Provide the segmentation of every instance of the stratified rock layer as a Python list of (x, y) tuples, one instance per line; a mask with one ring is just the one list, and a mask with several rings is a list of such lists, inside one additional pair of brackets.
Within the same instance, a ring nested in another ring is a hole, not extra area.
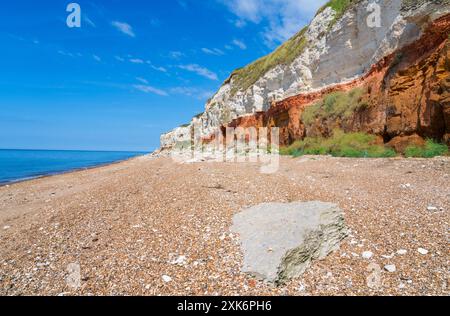
[(243, 272), (248, 273), (265, 280), (281, 284), (304, 273), (313, 260), (323, 259), (330, 253), (338, 248), (340, 243), (346, 236), (347, 232), (342, 211), (335, 204), (319, 202), (297, 202), (288, 204), (274, 203), (261, 204), (248, 209), (234, 216), (232, 231), (240, 235), (244, 257)]
[[(298, 49), (292, 61), (283, 62), (264, 73), (250, 87), (242, 86), (235, 73), (247, 75), (257, 68), (257, 62), (232, 74), (206, 106), (205, 112), (192, 120), (188, 127), (173, 131), (161, 137), (162, 148), (171, 148), (178, 142), (188, 139), (194, 128), (207, 143), (218, 130), (224, 131), (226, 127), (280, 127), (280, 145), (288, 145), (307, 136), (328, 136), (336, 127), (348, 132), (360, 131), (378, 135), (386, 143), (416, 135), (422, 139), (431, 138), (450, 143), (450, 111), (449, 107), (450, 75), (449, 40), (450, 26), (450, 0), (419, 1), (389, 0), (378, 2), (381, 10), (381, 23), (379, 27), (371, 27), (367, 22), (371, 0), (353, 1), (341, 16), (329, 6), (317, 14), (309, 26), (293, 38), (303, 49)], [(348, 91), (355, 88), (361, 88), (366, 92), (362, 97), (367, 105), (349, 117), (341, 118), (323, 118), (306, 124), (302, 118), (305, 108), (324, 98), (327, 94), (338, 91)]]

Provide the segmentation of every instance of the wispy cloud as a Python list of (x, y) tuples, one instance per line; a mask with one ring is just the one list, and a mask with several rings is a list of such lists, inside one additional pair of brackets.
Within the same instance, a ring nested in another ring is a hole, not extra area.
[(58, 50), (57, 53), (63, 56), (70, 57), (74, 57), (76, 56), (72, 53), (62, 50)]
[(99, 56), (94, 54), (92, 57), (94, 58), (94, 60), (98, 61), (96, 62), (101, 62), (102, 60)]
[(119, 56), (114, 56), (115, 59), (121, 62), (124, 62), (125, 60), (125, 59)]
[(94, 28), (96, 28), (96, 24), (85, 14), (83, 14), (83, 21), (90, 26)]
[(162, 96), (168, 96), (168, 94), (166, 91), (150, 86), (146, 84), (141, 84), (143, 85), (135, 85), (133, 86), (135, 89), (145, 93), (151, 93), (156, 94)]
[(138, 64), (143, 64), (145, 63), (144, 60), (143, 60), (139, 58), (132, 58), (129, 60), (131, 63)]
[(206, 100), (211, 97), (214, 93), (213, 91), (207, 90), (202, 89), (194, 87), (175, 87), (170, 89), (170, 92), (174, 94), (178, 94), (196, 98), (197, 99), (202, 100)]
[(180, 65), (179, 68), (195, 73), (208, 79), (216, 81), (218, 78), (217, 74), (208, 69), (197, 64), (190, 64), (186, 65)]
[(234, 39), (232, 43), (239, 48), (243, 50), (246, 50), (247, 49), (247, 45), (242, 41), (240, 40)]
[(136, 80), (142, 83), (147, 85), (149, 84), (148, 80), (147, 80), (144, 78), (140, 77), (136, 77)]
[(133, 30), (132, 26), (125, 22), (113, 21), (111, 24), (118, 30), (123, 33), (131, 37), (136, 37), (136, 36)]
[(237, 20), (232, 20), (236, 27), (244, 27), (247, 22), (258, 24), (263, 22), (267, 25), (263, 30), (262, 34), (267, 45), (272, 46), (276, 45), (286, 40), (292, 36), (308, 23), (310, 17), (328, 0), (266, 0), (262, 1), (258, 0), (217, 0), (228, 8), (232, 13), (236, 15)]
[(222, 50), (215, 48), (211, 49), (207, 48), (202, 48), (201, 50), (206, 54), (212, 55), (221, 56), (225, 54)]
[(156, 66), (150, 63), (150, 67), (155, 70), (160, 72), (167, 73), (167, 69), (161, 66)]
[(170, 53), (169, 51), (169, 56), (170, 58), (178, 60), (179, 59), (184, 56), (185, 56), (184, 53), (177, 51), (171, 51)]

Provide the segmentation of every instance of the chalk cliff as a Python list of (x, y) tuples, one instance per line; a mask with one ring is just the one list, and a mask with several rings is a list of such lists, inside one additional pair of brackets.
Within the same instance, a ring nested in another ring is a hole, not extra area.
[[(160, 137), (162, 149), (172, 148), (177, 142), (189, 141), (195, 127), (206, 141), (217, 131), (229, 126), (279, 127), (282, 146), (307, 136), (328, 136), (336, 127), (348, 131), (362, 131), (377, 135), (380, 140), (399, 148), (410, 142), (416, 142), (428, 137), (450, 143), (450, 0), (385, 0), (381, 1), (365, 0), (332, 0), (320, 10), (310, 24), (271, 54), (233, 72), (207, 104), (203, 114), (194, 118), (188, 126), (178, 128)], [(326, 98), (337, 97), (336, 93), (347, 94), (352, 103), (340, 110), (326, 110)], [(380, 8), (380, 20), (372, 19), (375, 9), (372, 4), (377, 2)]]

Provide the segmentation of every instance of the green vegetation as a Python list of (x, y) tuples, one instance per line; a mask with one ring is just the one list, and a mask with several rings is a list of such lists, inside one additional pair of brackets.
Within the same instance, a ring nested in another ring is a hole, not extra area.
[(363, 133), (345, 133), (339, 130), (335, 130), (332, 137), (328, 138), (318, 137), (307, 137), (302, 141), (298, 141), (288, 147), (280, 149), (280, 154), (285, 155), (290, 155), (297, 157), (304, 155), (331, 155), (335, 157), (373, 158), (382, 157), (394, 157), (397, 155), (395, 151), (382, 145), (375, 144), (376, 137), (375, 136)]
[(322, 119), (327, 118), (334, 119), (339, 118), (343, 119), (348, 118), (358, 110), (367, 107), (367, 103), (363, 101), (362, 97), (365, 92), (363, 88), (357, 88), (347, 92), (335, 92), (328, 95), (320, 101), (306, 108), (302, 116), (302, 120), (306, 125), (310, 125), (317, 119)]
[[(288, 64), (290, 63), (301, 54), (306, 46), (306, 42), (305, 33), (307, 29), (306, 27), (291, 38), (272, 53), (243, 68), (238, 69), (233, 72), (230, 77), (234, 79), (234, 84), (232, 88), (231, 94), (235, 95), (237, 91), (247, 89), (254, 84), (269, 71), (279, 65), (284, 64)], [(230, 78), (226, 81), (229, 82)]]
[[(275, 68), (276, 66), (289, 64), (295, 60), (304, 50), (307, 44), (305, 36), (308, 27), (305, 27), (299, 32), (286, 42), (283, 44), (272, 53), (262, 58), (243, 68), (238, 69), (233, 72), (230, 77), (225, 83), (229, 82), (232, 77), (234, 80), (234, 84), (231, 90), (231, 95), (235, 95), (239, 91), (245, 91), (254, 84), (269, 71)], [(336, 13), (334, 20), (330, 23), (330, 27), (345, 14), (345, 11), (352, 5), (362, 0), (331, 0), (318, 11), (318, 14), (328, 7), (331, 7)]]
[(405, 156), (409, 158), (432, 158), (438, 156), (448, 155), (449, 153), (448, 147), (446, 145), (438, 143), (430, 139), (428, 139), (424, 147), (413, 146), (409, 146), (405, 151)]
[(326, 8), (331, 7), (336, 13), (334, 18), (331, 22), (329, 26), (330, 30), (334, 25), (345, 13), (348, 8), (352, 5), (361, 1), (362, 0), (331, 0), (320, 9), (317, 13), (318, 14), (319, 14), (325, 10)]

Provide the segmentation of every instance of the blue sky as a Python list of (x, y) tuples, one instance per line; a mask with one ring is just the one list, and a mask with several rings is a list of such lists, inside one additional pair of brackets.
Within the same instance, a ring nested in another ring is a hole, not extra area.
[(189, 121), (195, 115), (203, 111), (205, 102), (219, 87), (232, 71), (270, 52), (311, 20), (316, 10), (327, 1), (283, 0), (142, 0), (77, 1), (81, 8), (82, 16), (81, 28), (68, 28), (66, 7), (72, 1), (52, 0), (18, 0), (1, 2), (0, 23), (0, 39), (2, 43), (0, 54), (0, 148), (152, 151), (158, 147), (160, 134)]

